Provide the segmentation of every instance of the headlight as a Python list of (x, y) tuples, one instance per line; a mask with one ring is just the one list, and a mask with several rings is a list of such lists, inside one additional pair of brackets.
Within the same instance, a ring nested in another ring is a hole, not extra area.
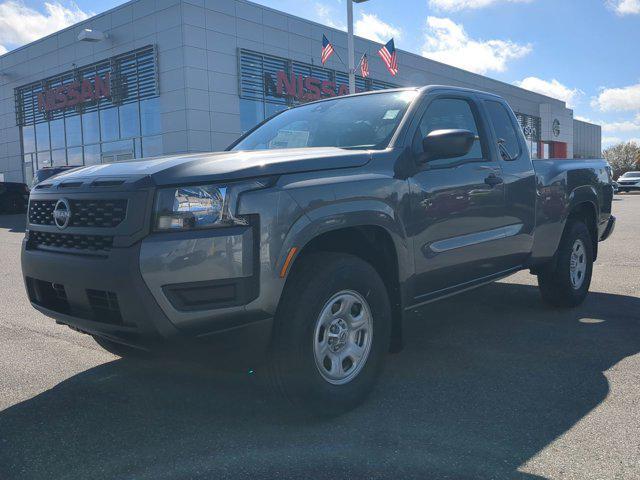
[(236, 217), (236, 205), (238, 197), (242, 192), (263, 188), (271, 184), (271, 179), (266, 180), (255, 180), (247, 182), (231, 183), (224, 185), (202, 185), (184, 186), (162, 189), (157, 192), (155, 203), (153, 225), (155, 231), (169, 231), (198, 229), (247, 224), (246, 220)]

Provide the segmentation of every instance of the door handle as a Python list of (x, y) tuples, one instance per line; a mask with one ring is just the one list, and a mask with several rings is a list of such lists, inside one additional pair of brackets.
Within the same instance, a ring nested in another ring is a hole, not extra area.
[(503, 178), (494, 174), (491, 174), (484, 179), (484, 183), (492, 187), (503, 183), (504, 182)]

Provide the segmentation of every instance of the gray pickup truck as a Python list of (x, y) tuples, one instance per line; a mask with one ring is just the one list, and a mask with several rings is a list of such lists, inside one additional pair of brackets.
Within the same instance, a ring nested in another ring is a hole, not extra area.
[(122, 356), (215, 338), (228, 338), (232, 349), (265, 352), (265, 374), (288, 399), (321, 414), (339, 413), (358, 405), (374, 385), (388, 351), (398, 350), (402, 342), (402, 322), (409, 314), (434, 301), (527, 269), (537, 275), (543, 299), (556, 307), (574, 307), (587, 296), (599, 242), (611, 235), (616, 219), (611, 215), (612, 183), (605, 160), (532, 160), (514, 114), (503, 99), (490, 94), (458, 88), (433, 86), (376, 92), (323, 100), (286, 110), (255, 127), (224, 152), (184, 154), (133, 162), (92, 166), (66, 173), (35, 186), (30, 196), (27, 231), (22, 248), (22, 270), (31, 305), (58, 322), (92, 335), (103, 348)]

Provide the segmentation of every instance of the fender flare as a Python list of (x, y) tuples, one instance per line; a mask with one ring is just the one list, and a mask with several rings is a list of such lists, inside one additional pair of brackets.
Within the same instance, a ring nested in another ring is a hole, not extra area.
[(324, 205), (306, 212), (290, 228), (283, 242), (281, 251), (276, 262), (275, 272), (280, 272), (284, 266), (287, 256), (292, 248), (297, 248), (296, 254), (287, 272), (291, 269), (299, 255), (311, 241), (321, 235), (329, 232), (347, 228), (371, 226), (383, 228), (390, 236), (393, 242), (396, 252), (398, 264), (399, 280), (402, 281), (413, 274), (414, 265), (412, 253), (403, 224), (399, 220), (395, 211), (390, 205), (382, 201), (370, 199), (360, 199)]

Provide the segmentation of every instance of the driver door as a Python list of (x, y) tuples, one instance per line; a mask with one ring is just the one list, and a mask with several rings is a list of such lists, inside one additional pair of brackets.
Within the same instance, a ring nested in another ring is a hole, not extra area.
[(501, 167), (491, 154), (486, 134), (488, 130), (473, 96), (440, 95), (426, 98), (428, 103), (414, 136), (412, 150), (415, 160), (419, 164), (423, 138), (434, 130), (451, 129), (464, 129), (476, 134), (477, 138), (470, 151), (464, 156), (446, 159), (435, 159), (419, 166), (419, 170), (410, 178), (411, 202), (409, 228), (413, 238), (416, 280), (414, 284), (414, 300), (416, 304), (426, 301), (432, 296), (438, 296), (460, 288), (471, 282), (496, 273), (501, 267), (493, 260), (496, 256), (496, 240), (502, 236), (504, 205), (504, 192)]

